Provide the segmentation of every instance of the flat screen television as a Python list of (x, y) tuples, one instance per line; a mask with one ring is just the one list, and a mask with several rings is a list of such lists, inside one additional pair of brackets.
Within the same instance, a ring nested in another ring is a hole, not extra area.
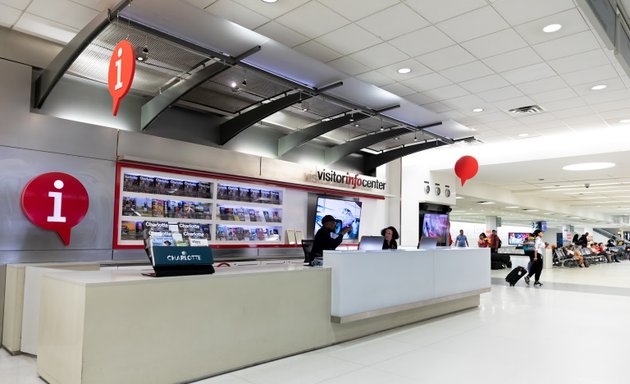
[(314, 235), (322, 226), (321, 220), (324, 216), (331, 215), (337, 219), (337, 225), (334, 232), (338, 233), (343, 227), (352, 226), (352, 230), (343, 236), (343, 240), (355, 240), (359, 238), (359, 231), (360, 227), (362, 203), (358, 201), (337, 199), (324, 197), (318, 197), (316, 209)]
[(449, 240), (450, 224), (448, 214), (436, 213), (424, 213), (422, 216), (421, 235), (421, 239), (426, 237), (437, 238), (437, 246), (448, 246)]
[(523, 244), (524, 240), (526, 240), (530, 235), (530, 233), (518, 232), (509, 232), (508, 235), (508, 245), (513, 245), (518, 246)]

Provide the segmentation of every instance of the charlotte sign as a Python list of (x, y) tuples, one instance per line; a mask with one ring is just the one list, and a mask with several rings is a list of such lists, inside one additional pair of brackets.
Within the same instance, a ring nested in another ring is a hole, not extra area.
[(378, 178), (357, 174), (352, 174), (348, 172), (322, 169), (316, 169), (316, 171), (307, 175), (307, 180), (317, 184), (324, 184), (354, 189), (368, 190), (384, 192), (386, 189), (386, 182)]
[(40, 175), (30, 180), (23, 190), (21, 198), (22, 209), (29, 220), (38, 227), (57, 232), (66, 246), (70, 244), (70, 236), (72, 227), (76, 226), (84, 218), (89, 206), (89, 199), (87, 191), (80, 181), (68, 174), (57, 172), (53, 172)]

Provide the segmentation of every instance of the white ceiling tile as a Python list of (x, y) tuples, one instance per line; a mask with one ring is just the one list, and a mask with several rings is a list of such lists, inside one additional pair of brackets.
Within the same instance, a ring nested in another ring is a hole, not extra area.
[[(325, 5), (346, 18), (353, 21), (357, 20), (378, 12), (382, 10), (398, 3), (398, 0), (382, 0), (376, 1), (354, 0), (345, 0), (341, 1), (337, 0), (319, 0), (319, 2)], [(251, 0), (255, 2), (260, 0)]]
[(24, 13), (13, 27), (14, 30), (43, 38), (48, 40), (67, 44), (77, 34), (79, 30), (74, 28), (51, 21), (28, 13)]
[(512, 29), (510, 28), (498, 32), (475, 39), (462, 43), (462, 46), (478, 58), (485, 58), (512, 51), (521, 48), (527, 47), (527, 43)]
[(402, 3), (386, 9), (358, 21), (357, 24), (373, 33), (385, 41), (404, 34), (429, 25), (427, 21), (415, 12)]
[(433, 70), (438, 71), (474, 61), (476, 60), (471, 54), (458, 45), (454, 45), (446, 48), (423, 55), (416, 58), (419, 61)]
[(505, 87), (510, 84), (502, 77), (498, 75), (492, 75), (459, 83), (459, 85), (473, 93), (481, 92), (493, 89)]
[(554, 76), (555, 74), (552, 68), (545, 63), (538, 64), (532, 65), (501, 73), (509, 81), (514, 84), (518, 84), (526, 82), (545, 78)]
[(546, 111), (553, 112), (568, 109), (584, 106), (587, 104), (582, 98), (576, 97), (577, 98), (572, 98), (545, 103), (544, 107)]
[(594, 129), (603, 127), (607, 126), (604, 120), (596, 115), (591, 116), (584, 116), (571, 118), (567, 118), (562, 121), (566, 124), (571, 128), (575, 129), (576, 128), (583, 129), (594, 128)]
[(459, 0), (406, 0), (405, 3), (409, 6), (414, 9), (424, 17), (433, 23), (448, 19), (478, 8), (485, 6), (487, 3), (483, 0), (467, 0), (463, 1)]
[(432, 102), (434, 103), (423, 104), (422, 107), (430, 110), (434, 112), (439, 113), (450, 111), (450, 107), (441, 102)]
[(402, 97), (417, 93), (416, 91), (400, 83), (395, 83), (393, 84), (388, 85), (381, 87), (384, 89), (394, 94)]
[(607, 83), (603, 80), (610, 79), (618, 79), (618, 74), (612, 66), (608, 64), (602, 66), (569, 73), (561, 76), (567, 83), (572, 86), (589, 83), (593, 83), (592, 85), (603, 83)]
[(529, 82), (522, 83), (517, 86), (520, 90), (527, 94), (532, 94), (541, 93), (554, 90), (566, 88), (567, 86), (566, 82), (562, 78), (558, 76), (554, 76), (547, 78), (543, 79)]
[(436, 101), (435, 99), (427, 95), (420, 93), (415, 93), (417, 94), (405, 96), (405, 99), (417, 104), (420, 105), (431, 103)]
[(509, 26), (501, 16), (490, 6), (486, 6), (442, 22), (436, 25), (441, 30), (457, 42), (461, 42), (469, 40), (508, 28)]
[(485, 124), (490, 123), (495, 123), (503, 121), (509, 121), (513, 120), (511, 116), (506, 113), (499, 111), (490, 113), (484, 114), (482, 114), (477, 117), (478, 121), (479, 121)]
[(610, 62), (606, 55), (601, 48), (590, 51), (554, 60), (549, 61), (548, 64), (559, 73), (563, 74), (608, 64)]
[(601, 112), (599, 114), (602, 118), (607, 119), (611, 119), (611, 120), (615, 119), (617, 120), (622, 119), (626, 119), (630, 118), (630, 102), (628, 107), (623, 109), (617, 109), (609, 111)]
[[(532, 45), (552, 40), (590, 29), (578, 10), (574, 8), (567, 11), (556, 14), (529, 22), (515, 27), (516, 31), (530, 44)], [(558, 31), (551, 33), (547, 33), (543, 31), (544, 27), (551, 24), (559, 24), (563, 27)]]
[(391, 77), (385, 76), (381, 73), (376, 71), (372, 71), (368, 72), (355, 76), (360, 80), (381, 87), (385, 85), (394, 83), (395, 82)]
[(434, 26), (430, 26), (425, 28), (408, 33), (391, 40), (390, 43), (391, 44), (412, 57), (441, 49), (455, 44), (455, 42)]
[(259, 0), (233, 0), (252, 10), (271, 19), (274, 19), (304, 4), (310, 0), (302, 0), (280, 1), (272, 4), (263, 2)]
[(350, 24), (341, 28), (315, 39), (320, 43), (332, 49), (345, 55), (364, 49), (383, 42), (381, 40), (369, 32), (355, 24)]
[(20, 10), (13, 8), (0, 4), (0, 26), (9, 28), (13, 26), (17, 22), (19, 18), (22, 13)]
[(589, 29), (588, 31), (582, 32), (533, 46), (537, 53), (545, 60), (552, 60), (592, 50), (600, 47), (592, 32)]
[(568, 98), (572, 98), (577, 96), (576, 92), (572, 89), (567, 87), (561, 89), (534, 94), (530, 94), (530, 97), (533, 99), (539, 104), (552, 101), (561, 100)]
[(205, 9), (205, 11), (220, 18), (226, 19), (252, 30), (260, 26), (269, 21), (269, 18), (259, 14), (254, 11), (239, 4), (231, 0), (219, 0), (214, 3)]
[(441, 71), (441, 74), (445, 77), (454, 82), (460, 82), (482, 77), (493, 74), (493, 71), (480, 61), (476, 61)]
[(9, 7), (20, 10), (25, 10), (31, 2), (33, 0), (2, 0), (0, 3)]
[(425, 75), (406, 80), (404, 84), (418, 91), (423, 92), (428, 90), (445, 86), (452, 84), (449, 80), (437, 73), (433, 73), (431, 74)]
[(330, 61), (338, 58), (343, 55), (321, 44), (314, 40), (312, 40), (305, 43), (295, 47), (294, 49), (311, 57), (324, 62)]
[(366, 72), (370, 70), (370, 68), (355, 60), (349, 57), (345, 56), (338, 59), (330, 61), (327, 64), (338, 70), (350, 75), (355, 75)]
[(616, 101), (600, 103), (592, 105), (592, 109), (598, 112), (602, 112), (626, 108), (630, 108), (630, 99), (626, 99), (624, 100), (616, 100)]
[(375, 69), (408, 59), (407, 55), (387, 43), (383, 43), (352, 54), (350, 57), (374, 69)]
[(522, 96), (516, 98), (499, 101), (495, 102), (494, 105), (501, 110), (505, 112), (509, 110), (514, 108), (518, 108), (535, 104), (531, 98)]
[(294, 31), (287, 27), (274, 21), (270, 21), (255, 30), (256, 32), (261, 34), (289, 47), (293, 47), (297, 45), (301, 44), (311, 39), (310, 38), (295, 31)]
[[(71, 0), (74, 2), (85, 6), (100, 12), (105, 10), (109, 8), (112, 8), (119, 2), (115, 0)], [(217, 1), (216, 0), (212, 0), (211, 2)], [(208, 0), (205, 1), (208, 2)]]
[(189, 4), (197, 8), (204, 9), (219, 0), (183, 0), (184, 2)]
[(462, 96), (467, 95), (468, 91), (457, 85), (450, 85), (448, 86), (434, 89), (424, 92), (427, 95), (438, 101), (445, 100)]
[(519, 0), (498, 0), (493, 3), (493, 7), (512, 25), (516, 25), (540, 18), (576, 7), (572, 0), (529, 0), (525, 1)]
[(483, 59), (484, 63), (497, 72), (502, 72), (534, 64), (540, 63), (543, 61), (534, 50), (529, 47), (520, 49), (495, 56)]
[(630, 90), (621, 90), (620, 91), (604, 92), (606, 91), (593, 92), (593, 94), (581, 96), (588, 104), (594, 105), (593, 104), (613, 102), (614, 101), (626, 100), (630, 99)]
[(471, 110), (485, 104), (485, 103), (481, 98), (476, 95), (468, 95), (460, 97), (454, 98), (444, 101), (444, 103), (453, 107), (454, 108), (472, 113)]
[[(440, 114), (444, 117), (443, 120), (450, 119), (458, 120), (465, 117), (466, 115), (456, 110), (451, 110), (443, 112)], [(444, 105), (441, 101), (440, 103)]]
[(539, 113), (531, 115), (521, 116), (514, 118), (523, 124), (530, 126), (537, 125), (542, 126), (544, 122), (547, 124), (551, 123), (556, 124), (558, 119), (553, 114), (546, 112), (542, 112), (544, 113)]
[(573, 90), (579, 95), (584, 96), (588, 96), (601, 93), (607, 93), (626, 90), (628, 88), (624, 82), (618, 78), (613, 79), (608, 79), (604, 81), (598, 83), (606, 84), (607, 86), (604, 90), (600, 90), (596, 91), (592, 90), (592, 84), (588, 83), (575, 86), (573, 86)]
[(519, 97), (524, 95), (518, 88), (511, 86), (500, 88), (483, 92), (479, 92), (476, 94), (487, 102), (492, 102), (514, 98)]
[(67, 0), (58, 0), (54, 2), (46, 0), (34, 0), (27, 9), (28, 13), (53, 21), (60, 24), (66, 25), (79, 30), (89, 23), (92, 19), (98, 15), (98, 12), (92, 9), (72, 2)]
[(312, 38), (318, 37), (341, 27), (349, 23), (348, 20), (317, 2), (312, 1), (275, 19), (280, 23), (296, 31)]
[(556, 118), (561, 119), (573, 117), (580, 116), (590, 115), (594, 113), (593, 109), (587, 106), (581, 105), (582, 106), (552, 111), (551, 112)]
[[(378, 71), (384, 75), (389, 77), (399, 82), (405, 82), (413, 78), (431, 73), (432, 71), (428, 68), (419, 62), (413, 59), (409, 59), (381, 68)], [(401, 68), (407, 68), (411, 69), (411, 72), (406, 74), (399, 74), (397, 70)]]
[(492, 122), (489, 122), (485, 124), (488, 128), (494, 129), (511, 128), (523, 128), (523, 124), (517, 120), (509, 116), (510, 117), (509, 119)]

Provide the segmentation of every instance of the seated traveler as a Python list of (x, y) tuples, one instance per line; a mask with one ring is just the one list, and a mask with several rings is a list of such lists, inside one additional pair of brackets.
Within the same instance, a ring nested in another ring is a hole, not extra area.
[(396, 240), (400, 237), (397, 231), (394, 226), (390, 226), (386, 228), (384, 228), (381, 232), (381, 234), (384, 238), (383, 246), (382, 249), (397, 249), (397, 244)]
[(353, 227), (349, 226), (340, 230), (339, 234), (335, 234), (334, 232), (336, 225), (336, 220), (332, 215), (327, 215), (322, 218), (322, 227), (317, 232), (313, 241), (313, 246), (310, 253), (310, 258), (309, 262), (312, 262), (315, 257), (323, 257), (323, 250), (335, 250), (341, 243), (344, 235), (349, 232)]
[(585, 262), (583, 257), (581, 253), (578, 249), (574, 249), (573, 244), (572, 244), (567, 247), (567, 251), (566, 251), (568, 255), (572, 256), (573, 259), (577, 261), (579, 266), (582, 267), (588, 267), (588, 266)]

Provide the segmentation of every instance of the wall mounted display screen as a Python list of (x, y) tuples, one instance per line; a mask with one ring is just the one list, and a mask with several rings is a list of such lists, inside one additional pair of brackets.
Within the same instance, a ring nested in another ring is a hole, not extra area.
[(351, 231), (344, 235), (344, 240), (358, 240), (361, 215), (362, 203), (357, 201), (346, 200), (318, 197), (317, 202), (315, 220), (315, 226), (314, 235), (322, 226), (321, 220), (324, 216), (331, 215), (337, 219), (337, 224), (335, 232), (339, 232), (343, 228), (350, 226), (353, 227)]
[(421, 238), (428, 237), (437, 239), (437, 246), (447, 246), (449, 241), (450, 224), (448, 214), (428, 213), (422, 213)]
[(530, 236), (530, 233), (513, 232), (509, 232), (508, 235), (508, 244), (511, 245), (516, 245), (514, 246), (522, 245), (525, 240)]

